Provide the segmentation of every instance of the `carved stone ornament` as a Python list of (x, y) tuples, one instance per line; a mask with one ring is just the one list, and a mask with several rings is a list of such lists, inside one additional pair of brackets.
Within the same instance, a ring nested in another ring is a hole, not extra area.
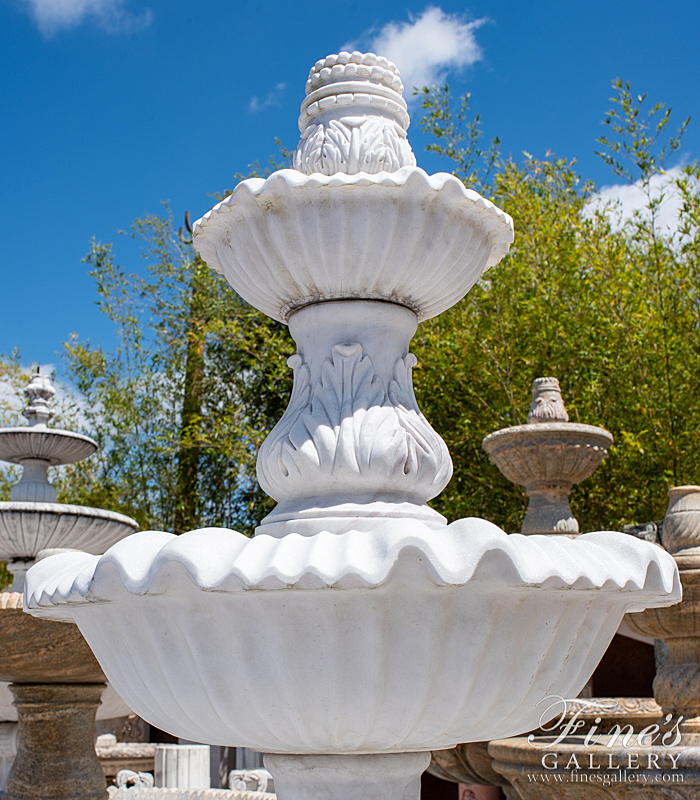
[(562, 399), (559, 381), (555, 378), (546, 377), (535, 379), (533, 383), (533, 395), (527, 419), (527, 424), (538, 424), (544, 422), (569, 422), (569, 417)]
[[(395, 67), (377, 56), (341, 53), (316, 65), (302, 110), (304, 131), (294, 168), (243, 183), (193, 227), (195, 248), (248, 302), (288, 325), (297, 345), (292, 401), (258, 454), (259, 482), (279, 503), (251, 537), (214, 527), (180, 535), (150, 531), (128, 537), (101, 556), (67, 552), (39, 562), (27, 572), (27, 609), (36, 616), (77, 622), (118, 693), (141, 718), (183, 739), (263, 751), (279, 799), (415, 800), (432, 750), (530, 730), (539, 720), (538, 702), (552, 692), (571, 697), (583, 688), (627, 611), (673, 603), (681, 596), (674, 561), (667, 552), (622, 533), (598, 532), (572, 540), (509, 535), (483, 519), (446, 520), (426, 505), (448, 482), (452, 466), (444, 444), (419, 411), (412, 389), (410, 341), (420, 321), (440, 313), (461, 299), (482, 273), (505, 255), (512, 240), (512, 219), (450, 175), (429, 176), (415, 166), (400, 131), (408, 126)], [(517, 657), (503, 659), (503, 641)]]
[(301, 139), (293, 160), (294, 168), (306, 174), (320, 173), (326, 175), (342, 172), (347, 174), (393, 172), (405, 166), (415, 166), (416, 160), (406, 136), (409, 120), (399, 72), (393, 63), (372, 53), (364, 54), (343, 52), (323, 58), (311, 69), (306, 87), (307, 98), (302, 104), (299, 124)]
[(418, 323), (414, 314), (402, 306), (365, 301), (351, 304), (340, 302), (319, 304), (302, 309), (290, 318), (290, 329), (299, 350), (288, 362), (294, 370), (294, 386), (289, 406), (261, 448), (257, 463), (260, 486), (280, 504), (263, 522), (258, 532), (278, 536), (290, 531), (314, 533), (321, 529), (337, 532), (376, 526), (376, 516), (412, 518), (443, 527), (447, 520), (424, 504), (443, 490), (453, 471), (447, 447), (417, 407), (410, 374), (416, 358), (407, 350)]

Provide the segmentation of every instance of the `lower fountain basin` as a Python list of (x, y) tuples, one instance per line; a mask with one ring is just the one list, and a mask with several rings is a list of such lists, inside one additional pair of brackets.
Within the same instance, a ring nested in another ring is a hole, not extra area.
[(95, 554), (102, 553), (116, 543), (138, 529), (138, 523), (125, 515), (101, 509), (65, 504), (37, 502), (0, 502), (0, 560), (21, 559), (33, 559), (41, 550), (57, 548), (72, 548)]
[(391, 753), (446, 748), (465, 741), (505, 737), (536, 728), (540, 721), (539, 701), (552, 694), (573, 697), (583, 688), (628, 610), (679, 602), (681, 591), (675, 563), (668, 553), (644, 541), (618, 533), (589, 533), (574, 540), (506, 534), (488, 522), (469, 518), (437, 531), (418, 521), (380, 520), (375, 531), (247, 538), (231, 530), (207, 529), (178, 536), (157, 532), (142, 532), (122, 541), (100, 557), (71, 552), (44, 559), (27, 572), (27, 612), (49, 618), (75, 621), (119, 694), (143, 719), (179, 737), (212, 744), (245, 746), (268, 753), (326, 754)]
[(35, 618), (23, 613), (23, 594), (4, 592), (0, 596), (0, 681), (41, 684), (102, 683), (106, 681), (103, 671), (77, 626), (66, 624), (59, 624)]

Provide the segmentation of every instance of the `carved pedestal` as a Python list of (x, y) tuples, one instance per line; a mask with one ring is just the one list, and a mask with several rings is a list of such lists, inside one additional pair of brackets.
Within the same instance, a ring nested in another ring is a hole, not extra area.
[(39, 684), (29, 685), (11, 684), (18, 712), (19, 728), (19, 742), (18, 751), (6, 785), (4, 800), (107, 800), (106, 781), (94, 747), (94, 722), (104, 684)]
[(279, 502), (256, 531), (280, 538), (289, 532), (312, 535), (321, 530), (339, 534), (351, 530), (374, 530), (378, 518), (417, 520), (444, 531), (445, 518), (425, 504), (442, 491), (452, 475), (452, 464), (446, 445), (418, 409), (410, 374), (416, 359), (407, 349), (419, 323), (413, 311), (395, 304), (371, 301), (340, 301), (312, 305), (295, 312), (289, 319), (290, 331), (297, 344), (297, 353), (288, 360), (294, 371), (294, 387), (288, 408), (261, 448), (257, 463), (258, 479), (263, 490)]

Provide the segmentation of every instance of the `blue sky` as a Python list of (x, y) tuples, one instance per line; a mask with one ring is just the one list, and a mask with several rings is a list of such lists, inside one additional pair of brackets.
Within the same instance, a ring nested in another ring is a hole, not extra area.
[[(696, 1), (653, 2), (472, 1), (428, 4), (408, 2), (251, 2), (247, 0), (211, 0), (205, 3), (157, 0), (0, 0), (0, 139), (5, 156), (0, 182), (0, 210), (4, 224), (0, 292), (0, 353), (20, 347), (23, 360), (58, 364), (62, 344), (73, 332), (109, 347), (115, 343), (110, 324), (95, 307), (96, 292), (82, 260), (92, 237), (114, 243), (124, 267), (139, 268), (138, 252), (116, 232), (144, 212), (158, 212), (162, 200), (169, 200), (178, 222), (188, 208), (196, 219), (214, 203), (208, 194), (233, 186), (233, 175), (273, 152), (275, 135), (292, 148), (297, 140), (296, 121), (308, 70), (316, 60), (349, 45), (395, 58), (406, 79), (448, 81), (455, 92), (472, 91), (472, 106), (481, 113), (486, 136), (501, 136), (504, 153), (544, 155), (547, 150), (578, 160), (581, 173), (602, 186), (616, 181), (594, 152), (613, 77), (625, 77), (635, 90), (673, 106), (676, 123), (688, 115), (696, 116), (683, 142), (683, 159), (700, 158), (699, 57), (700, 4)], [(416, 111), (409, 134), (419, 165), (432, 172), (444, 169), (436, 157), (425, 154)]]

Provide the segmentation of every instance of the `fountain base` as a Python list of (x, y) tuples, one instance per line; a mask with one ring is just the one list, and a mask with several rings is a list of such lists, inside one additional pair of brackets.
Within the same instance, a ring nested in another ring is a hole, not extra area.
[(107, 800), (106, 781), (94, 748), (94, 727), (96, 713), (105, 684), (11, 684), (19, 723), (19, 743), (17, 755), (8, 778), (3, 800)]
[(357, 755), (265, 755), (264, 765), (273, 775), (277, 797), (281, 800), (376, 800), (418, 800), (420, 794), (421, 776), (430, 763), (430, 752)]

